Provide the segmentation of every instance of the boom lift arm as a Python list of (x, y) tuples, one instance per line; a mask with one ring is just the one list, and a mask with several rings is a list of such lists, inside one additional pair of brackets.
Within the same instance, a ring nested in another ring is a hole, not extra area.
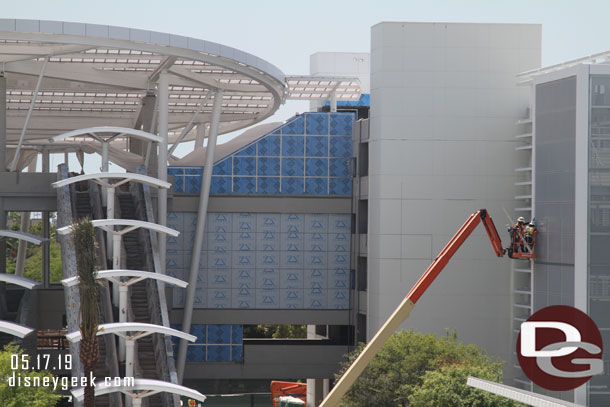
[(415, 304), (444, 268), (451, 258), (471, 234), (478, 224), (482, 221), (497, 256), (502, 258), (506, 250), (502, 248), (502, 243), (492, 219), (488, 214), (486, 209), (482, 209), (472, 214), (443, 249), (400, 304), (339, 380), (320, 405), (320, 407), (338, 407), (342, 397), (349, 389), (389, 338), (408, 317)]

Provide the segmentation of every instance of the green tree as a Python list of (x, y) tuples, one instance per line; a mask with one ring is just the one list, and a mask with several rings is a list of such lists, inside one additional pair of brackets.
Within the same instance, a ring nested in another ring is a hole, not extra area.
[(471, 376), (497, 382), (501, 381), (501, 371), (494, 366), (488, 365), (476, 365), (456, 363), (440, 367), (436, 370), (426, 372), (421, 385), (415, 389), (409, 397), (409, 407), (447, 406), (456, 407), (512, 407), (518, 404), (510, 400), (466, 385), (467, 377)]
[(0, 353), (0, 404), (4, 407), (20, 407), (24, 406), (33, 407), (43, 407), (54, 406), (61, 396), (54, 392), (52, 387), (46, 387), (42, 386), (34, 387), (29, 387), (13, 385), (9, 385), (9, 378), (13, 376), (21, 378), (22, 382), (25, 377), (29, 377), (33, 380), (36, 376), (41, 379), (45, 377), (53, 378), (53, 375), (47, 371), (34, 371), (24, 370), (20, 368), (16, 369), (12, 369), (11, 362), (11, 358), (19, 354), (19, 358), (23, 352), (17, 345), (9, 344)]
[[(99, 350), (97, 334), (99, 323), (98, 297), (97, 266), (95, 247), (95, 237), (93, 224), (89, 218), (81, 218), (72, 225), (74, 237), (77, 265), (77, 270), (79, 281), (80, 307), (79, 311), (81, 340), (79, 357), (83, 365), (83, 370), (86, 377), (91, 377), (99, 356)], [(84, 407), (95, 407), (95, 390), (92, 383), (88, 383), (84, 388)]]
[[(475, 345), (466, 345), (457, 340), (457, 335), (455, 331), (448, 333), (446, 337), (440, 338), (430, 334), (427, 335), (408, 331), (402, 331), (393, 335), (371, 362), (360, 377), (342, 399), (342, 406), (348, 407), (381, 406), (411, 406), (410, 399), (422, 386), (428, 372), (443, 373), (441, 369), (453, 366), (470, 366), (483, 369), (490, 373), (484, 377), (495, 381), (501, 377), (502, 363), (495, 361)], [(357, 350), (351, 353), (337, 378), (343, 373), (364, 347), (363, 343)], [(462, 404), (429, 403), (430, 406), (455, 407), (462, 406)], [(493, 406), (497, 404), (472, 404), (472, 407)], [(496, 406), (510, 407), (517, 404), (499, 404)], [(461, 384), (461, 389), (466, 388), (466, 379)], [(450, 390), (441, 388), (441, 392)]]

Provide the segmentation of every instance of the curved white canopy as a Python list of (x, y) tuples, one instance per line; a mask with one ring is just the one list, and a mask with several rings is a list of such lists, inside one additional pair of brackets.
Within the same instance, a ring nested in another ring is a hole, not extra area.
[(39, 245), (43, 242), (49, 240), (45, 238), (42, 238), (38, 236), (23, 232), (8, 230), (0, 230), (0, 237), (4, 237), (15, 238), (21, 240), (27, 241), (27, 242)]
[[(96, 383), (95, 390), (95, 395), (99, 396), (115, 392), (121, 392), (129, 394), (135, 398), (143, 398), (161, 392), (166, 392), (197, 400), (202, 402), (206, 401), (206, 397), (198, 391), (179, 385), (163, 381), (150, 379), (133, 379), (134, 386), (122, 385), (107, 384), (103, 382)], [(84, 388), (78, 388), (70, 391), (76, 400), (82, 400), (84, 396)], [(144, 392), (144, 394), (135, 394), (132, 392)]]
[(146, 141), (161, 142), (162, 138), (159, 136), (139, 130), (124, 127), (108, 126), (99, 126), (95, 127), (83, 128), (71, 131), (51, 137), (49, 141), (60, 141), (71, 137), (90, 136), (100, 141), (105, 140), (103, 137), (98, 136), (99, 133), (111, 133), (113, 136), (108, 137), (109, 141), (116, 138), (123, 137), (131, 137), (141, 139)]
[(17, 285), (29, 289), (31, 289), (35, 287), (40, 286), (40, 283), (26, 278), (10, 274), (0, 273), (0, 282), (4, 282)]
[(22, 338), (34, 332), (34, 329), (29, 328), (18, 324), (6, 321), (0, 320), (0, 332), (5, 333)]
[[(149, 278), (159, 280), (165, 283), (177, 286), (183, 288), (187, 287), (189, 283), (171, 276), (153, 272), (137, 270), (117, 269), (111, 270), (101, 270), (97, 272), (97, 279), (103, 278), (112, 279), (110, 278), (132, 277), (140, 279), (144, 279)], [(73, 286), (78, 284), (78, 276), (67, 278), (62, 280), (62, 284), (68, 287)]]
[[(102, 228), (114, 226), (124, 226), (131, 227), (130, 230), (137, 228), (145, 228), (170, 235), (175, 237), (179, 235), (180, 232), (170, 228), (160, 225), (154, 223), (130, 219), (102, 219), (98, 220), (93, 220), (92, 223), (94, 227), (100, 227)], [(58, 233), (63, 235), (71, 233), (72, 229), (72, 225), (68, 225), (57, 229)], [(124, 233), (122, 231), (116, 233)]]
[[(108, 125), (133, 128), (143, 116), (150, 118), (146, 112), (141, 117), (142, 106), (151, 104), (146, 98), (154, 93), (156, 83), (161, 72), (168, 71), (169, 93), (169, 142), (173, 144), (183, 127), (194, 118), (194, 123), (205, 123), (211, 120), (212, 100), (205, 98), (218, 89), (224, 90), (219, 134), (240, 129), (261, 121), (273, 114), (285, 100), (285, 88), (284, 75), (278, 68), (256, 56), (218, 43), (166, 33), (104, 25), (38, 20), (0, 19), (0, 62), (8, 80), (7, 99), (7, 140), (16, 140), (23, 129), (25, 114), (31, 103), (42, 66), (46, 62), (43, 78), (25, 138), (41, 140), (77, 128)], [(195, 132), (190, 132), (183, 141), (195, 139)]]
[(90, 180), (109, 179), (119, 179), (120, 181), (114, 184), (106, 184), (113, 187), (115, 187), (130, 181), (136, 181), (150, 186), (168, 189), (170, 188), (172, 184), (165, 181), (160, 180), (156, 178), (145, 175), (130, 173), (120, 173), (100, 172), (102, 173), (86, 174), (68, 178), (52, 183), (53, 188), (58, 188), (78, 182)]
[[(198, 338), (196, 336), (165, 326), (146, 323), (128, 322), (120, 322), (118, 323), (111, 323), (99, 325), (97, 336), (114, 333), (119, 334), (124, 334), (130, 332), (153, 333), (157, 333), (174, 336), (193, 342)], [(66, 338), (71, 342), (77, 342), (82, 339), (80, 331), (75, 331), (66, 335)]]

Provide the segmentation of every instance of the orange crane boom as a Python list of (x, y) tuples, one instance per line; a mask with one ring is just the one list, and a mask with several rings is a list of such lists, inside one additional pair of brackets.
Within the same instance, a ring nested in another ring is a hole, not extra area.
[(497, 256), (502, 258), (505, 253), (496, 228), (486, 209), (482, 209), (472, 214), (443, 249), (392, 314), (343, 375), (320, 405), (320, 407), (338, 407), (342, 397), (362, 373), (369, 363), (399, 326), (403, 322), (407, 319), (415, 304), (444, 268), (451, 258), (471, 234), (478, 225), (482, 221)]

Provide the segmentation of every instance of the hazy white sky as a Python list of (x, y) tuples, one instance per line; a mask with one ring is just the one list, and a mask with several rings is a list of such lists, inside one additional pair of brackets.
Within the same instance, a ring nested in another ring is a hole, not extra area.
[[(542, 64), (549, 65), (610, 49), (610, 0), (419, 0), (353, 0), (349, 1), (317, 0), (285, 1), (275, 0), (214, 0), (20, 0), (0, 0), (1, 18), (39, 19), (104, 24), (172, 33), (213, 41), (252, 53), (279, 67), (286, 74), (309, 74), (309, 55), (318, 51), (368, 52), (370, 44), (370, 26), (382, 21), (542, 23)], [(274, 120), (285, 120), (296, 112), (306, 111), (308, 104), (303, 102), (289, 102), (275, 115)]]

